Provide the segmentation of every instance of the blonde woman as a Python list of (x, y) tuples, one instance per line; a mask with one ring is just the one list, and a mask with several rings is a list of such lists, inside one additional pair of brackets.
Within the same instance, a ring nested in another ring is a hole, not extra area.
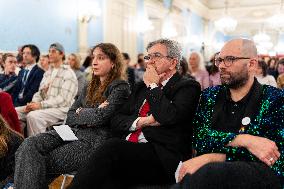
[(201, 86), (201, 90), (203, 90), (209, 87), (209, 73), (206, 71), (203, 60), (202, 61), (202, 56), (197, 52), (193, 52), (190, 54), (189, 61), (189, 66), (191, 73), (192, 76), (199, 82)]
[(77, 94), (75, 98), (78, 98), (86, 82), (85, 75), (80, 69), (80, 58), (81, 60), (80, 56), (73, 53), (72, 53), (68, 56), (67, 61), (67, 62), (75, 73), (78, 81), (78, 90)]
[(23, 141), (23, 137), (18, 133), (10, 128), (2, 116), (0, 114), (0, 188), (3, 188), (7, 183), (12, 181), (13, 180), (14, 166), (15, 166), (14, 155), (17, 149)]

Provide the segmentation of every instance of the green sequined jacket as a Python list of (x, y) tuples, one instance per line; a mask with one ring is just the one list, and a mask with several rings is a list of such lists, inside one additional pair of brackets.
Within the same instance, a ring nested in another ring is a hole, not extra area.
[[(236, 137), (240, 133), (230, 133), (219, 131), (212, 129), (212, 116), (217, 97), (221, 90), (225, 90), (225, 86), (217, 86), (204, 90), (202, 94), (199, 105), (194, 121), (194, 129), (193, 144), (198, 156), (199, 155), (210, 153), (222, 153), (226, 154), (226, 161), (259, 161), (257, 157), (250, 153), (247, 149), (240, 147), (230, 147), (226, 145)], [(242, 133), (268, 138), (276, 143), (281, 154), (280, 158), (277, 161), (271, 168), (280, 178), (283, 184), (284, 182), (284, 92), (279, 89), (266, 85), (260, 86), (261, 100), (260, 107), (255, 117), (251, 117), (251, 121)]]

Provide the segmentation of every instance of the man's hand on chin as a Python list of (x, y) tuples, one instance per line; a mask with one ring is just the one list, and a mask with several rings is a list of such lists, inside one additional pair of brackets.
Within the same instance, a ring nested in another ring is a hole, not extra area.
[(147, 65), (146, 70), (143, 77), (143, 80), (147, 87), (151, 86), (149, 85), (153, 83), (159, 84), (160, 78), (160, 77), (157, 72), (153, 65)]

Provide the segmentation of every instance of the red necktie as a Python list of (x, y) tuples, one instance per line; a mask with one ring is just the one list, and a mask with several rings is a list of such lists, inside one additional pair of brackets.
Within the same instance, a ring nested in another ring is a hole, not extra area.
[[(142, 106), (140, 109), (139, 114), (140, 117), (146, 117), (148, 112), (150, 111), (150, 106), (148, 102), (146, 101)], [(136, 131), (130, 134), (128, 141), (136, 143), (138, 142), (138, 138), (142, 130), (141, 129), (137, 129)]]

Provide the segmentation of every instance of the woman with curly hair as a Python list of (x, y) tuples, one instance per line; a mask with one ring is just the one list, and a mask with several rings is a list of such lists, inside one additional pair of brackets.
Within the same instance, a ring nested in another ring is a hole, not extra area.
[(70, 126), (79, 140), (69, 142), (63, 141), (55, 131), (52, 131), (27, 138), (16, 153), (15, 180), (15, 188), (28, 189), (48, 188), (48, 182), (51, 178), (60, 174), (76, 171), (82, 163), (86, 161), (95, 149), (112, 136), (108, 124), (110, 119), (118, 108), (127, 100), (130, 92), (128, 83), (126, 81), (126, 65), (123, 64), (121, 52), (113, 44), (107, 43), (100, 43), (94, 47), (92, 67), (93, 71), (92, 80), (84, 88), (78, 99), (74, 103), (68, 112), (66, 124)]
[(12, 181), (13, 180), (14, 166), (15, 166), (14, 155), (17, 149), (20, 145), (23, 140), (23, 137), (18, 133), (11, 129), (10, 128), (7, 123), (1, 115), (0, 116), (0, 188), (3, 188), (7, 183)]

